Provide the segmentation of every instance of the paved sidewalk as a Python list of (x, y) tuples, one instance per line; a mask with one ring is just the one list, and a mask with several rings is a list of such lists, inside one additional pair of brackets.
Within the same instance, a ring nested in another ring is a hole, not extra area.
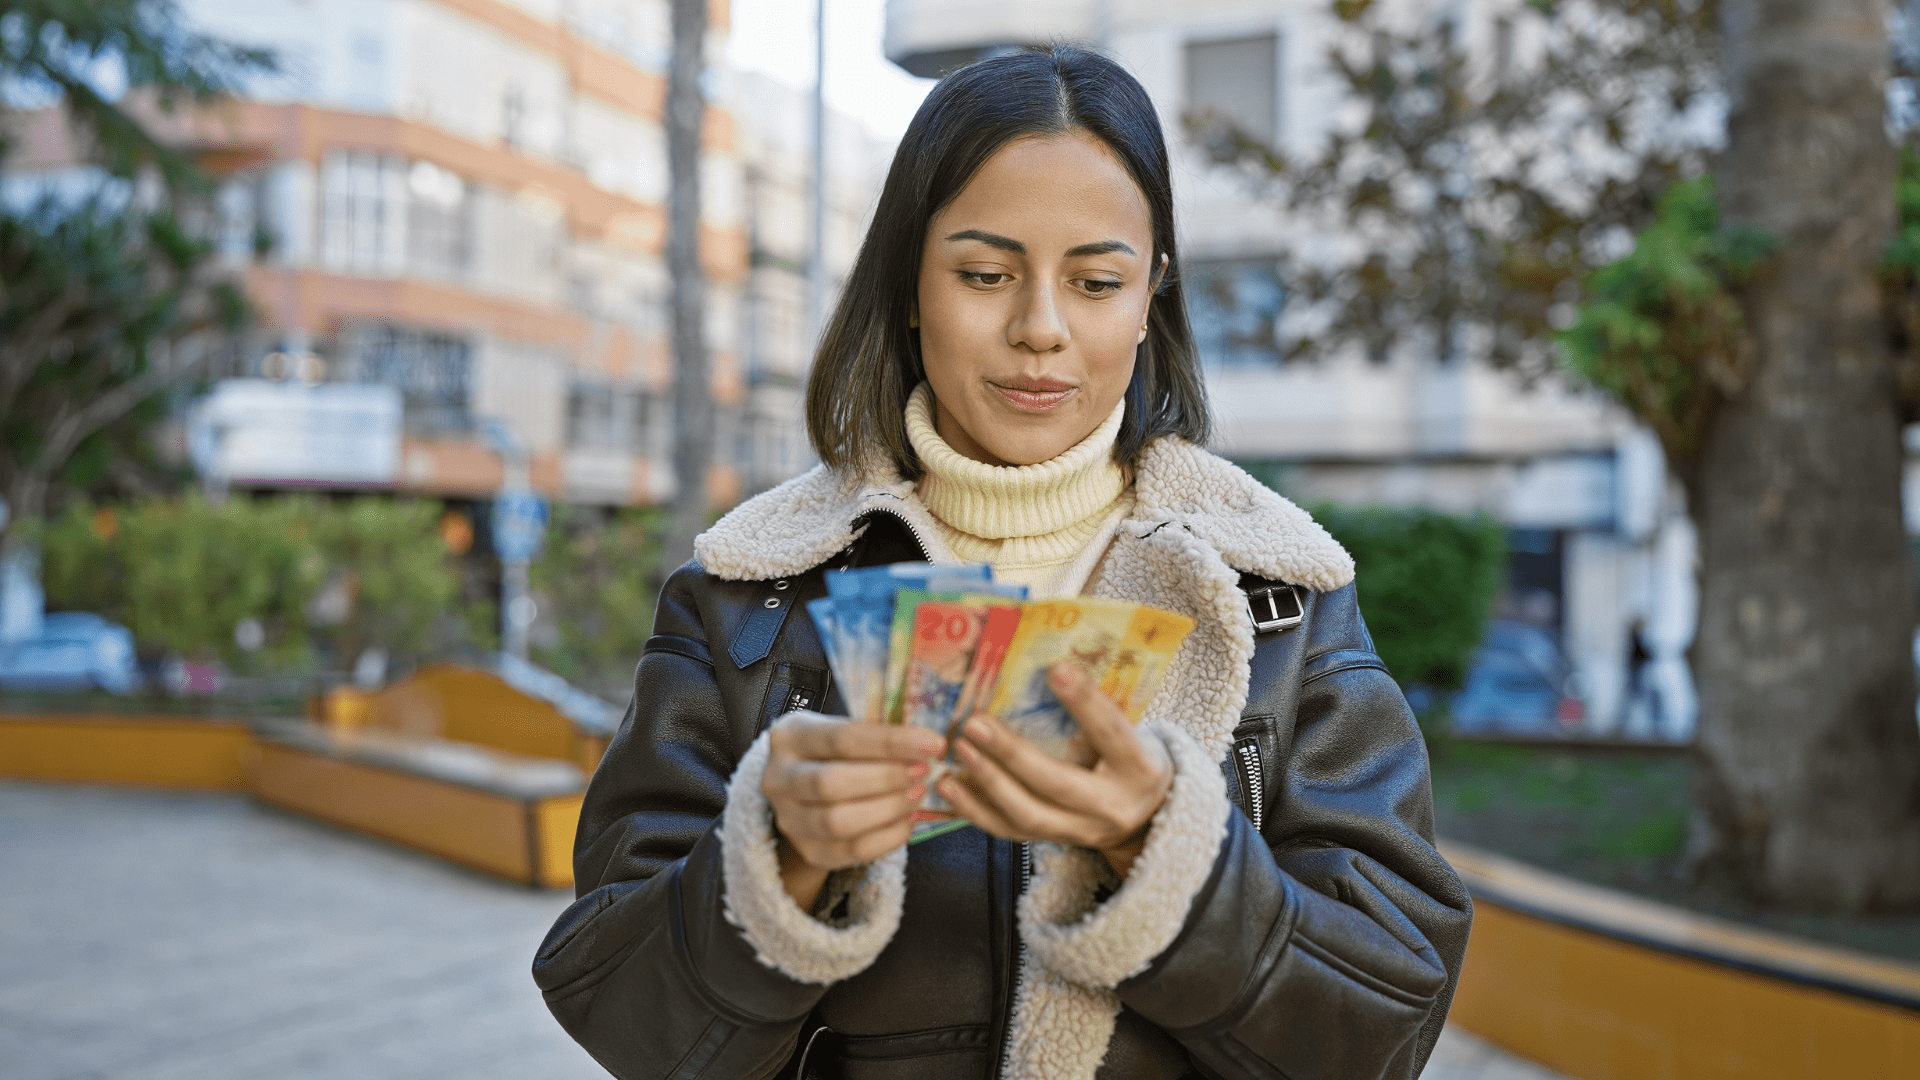
[[(11, 1080), (599, 1080), (606, 1076), (552, 1021), (527, 973), (534, 948), (569, 896), (515, 887), (260, 806), (244, 796), (55, 786), (0, 781), (0, 1074)], [(1431, 1080), (1554, 1080), (1553, 1076), (1462, 1033), (1448, 1032), (1425, 1076)]]

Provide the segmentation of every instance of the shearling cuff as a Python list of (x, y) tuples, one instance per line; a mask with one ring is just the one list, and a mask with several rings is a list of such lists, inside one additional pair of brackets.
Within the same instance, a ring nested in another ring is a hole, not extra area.
[(1095, 890), (1109, 869), (1100, 853), (1048, 843), (1033, 845), (1034, 877), (1018, 908), (1022, 938), (1041, 963), (1074, 983), (1107, 990), (1142, 970), (1174, 941), (1185, 923), (1194, 897), (1207, 882), (1226, 834), (1230, 811), (1223, 774), (1191, 736), (1172, 725), (1143, 728), (1161, 738), (1173, 763), (1173, 785), (1124, 884), (1106, 902), (1095, 905)]
[(904, 901), (906, 850), (903, 846), (851, 875), (835, 876), (846, 888), (846, 915), (829, 925), (802, 910), (787, 893), (780, 879), (772, 810), (761, 789), (769, 751), (769, 733), (763, 732), (743, 757), (729, 783), (721, 833), (726, 919), (741, 931), (760, 962), (800, 982), (829, 985), (866, 969), (890, 941), (899, 924)]

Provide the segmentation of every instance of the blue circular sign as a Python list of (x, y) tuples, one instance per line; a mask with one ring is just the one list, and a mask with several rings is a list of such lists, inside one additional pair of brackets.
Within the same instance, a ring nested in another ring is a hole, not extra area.
[(547, 503), (532, 491), (502, 492), (493, 503), (491, 525), (495, 549), (502, 559), (513, 561), (531, 560), (541, 549), (548, 517)]

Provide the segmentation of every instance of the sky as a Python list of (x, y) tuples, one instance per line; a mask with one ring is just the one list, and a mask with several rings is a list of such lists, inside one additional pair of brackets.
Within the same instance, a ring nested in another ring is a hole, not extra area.
[[(885, 0), (826, 0), (827, 44), (827, 107), (854, 117), (887, 143), (896, 142), (934, 81), (912, 77), (888, 61), (882, 51)], [(809, 0), (732, 0), (727, 58), (731, 67), (756, 71), (799, 89), (810, 89), (814, 79), (814, 3)]]

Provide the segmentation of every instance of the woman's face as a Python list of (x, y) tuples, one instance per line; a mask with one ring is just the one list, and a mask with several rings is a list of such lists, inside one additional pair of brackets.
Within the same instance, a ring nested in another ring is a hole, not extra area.
[(1097, 138), (1078, 130), (1062, 136), (1020, 138), (996, 152), (929, 226), (920, 267), (915, 318), (927, 377), (937, 402), (936, 430), (958, 453), (991, 465), (1025, 465), (1049, 460), (1085, 438), (1108, 416), (1129, 385), (1158, 269), (1152, 265), (1152, 229), (1147, 201), (1118, 158)]

